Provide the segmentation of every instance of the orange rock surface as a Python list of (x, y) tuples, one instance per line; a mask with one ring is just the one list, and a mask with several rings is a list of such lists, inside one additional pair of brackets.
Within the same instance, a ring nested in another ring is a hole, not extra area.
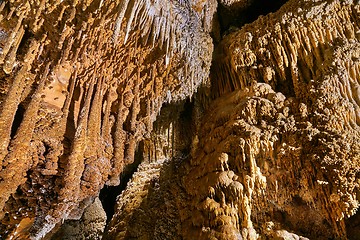
[[(113, 239), (357, 239), (359, 219), (360, 179), (360, 5), (358, 1), (325, 0), (277, 1), (273, 6), (284, 5), (273, 13), (261, 17), (256, 4), (271, 5), (260, 0), (210, 1), (196, 0), (53, 0), (0, 1), (0, 238), (36, 239)], [(108, 224), (98, 196), (101, 189), (119, 185), (135, 159), (142, 161), (125, 188), (117, 198), (114, 214)]]

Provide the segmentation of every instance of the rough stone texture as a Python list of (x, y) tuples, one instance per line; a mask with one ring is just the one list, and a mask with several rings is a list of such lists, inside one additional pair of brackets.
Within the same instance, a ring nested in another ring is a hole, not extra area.
[(359, 1), (290, 1), (276, 13), (265, 16), (226, 37), (219, 47), (213, 70), (212, 92), (218, 96), (236, 89), (240, 89), (215, 101), (210, 109), (204, 125), (200, 131), (200, 149), (191, 161), (192, 168), (183, 181), (189, 184), (186, 188), (192, 199), (193, 210), (188, 221), (188, 229), (195, 228), (190, 235), (205, 239), (214, 236), (221, 239), (237, 239), (239, 233), (243, 238), (252, 239), (261, 236), (273, 236), (275, 230), (285, 228), (315, 239), (346, 238), (344, 217), (354, 215), (359, 205), (360, 144), (359, 57)]
[[(40, 239), (66, 219), (83, 219), (65, 224), (61, 229), (68, 229), (72, 238), (100, 238), (104, 219), (95, 217), (96, 228), (88, 218), (95, 208), (88, 207), (104, 185), (117, 185), (123, 168), (133, 162), (136, 148), (142, 151), (144, 160), (126, 188), (117, 199), (116, 211), (103, 236), (111, 239), (356, 239), (360, 196), (360, 59), (360, 2), (352, 0), (290, 0), (282, 8), (236, 30), (227, 31), (212, 57), (211, 29), (217, 1), (157, 1), (124, 0), (120, 1), (0, 1), (0, 126), (0, 215), (1, 219), (0, 236)], [(211, 59), (211, 88), (195, 96), (193, 102), (175, 106), (170, 103), (191, 97), (202, 83), (209, 83), (208, 78)], [(242, 12), (255, 1), (218, 1), (233, 12), (239, 5)], [(152, 126), (164, 103), (168, 103), (157, 125)], [(220, 41), (219, 24), (213, 33)]]
[[(216, 50), (212, 72), (212, 93), (216, 99), (210, 103), (197, 126), (191, 146), (191, 156), (178, 163), (177, 172), (173, 176), (176, 181), (165, 188), (176, 189), (179, 193), (174, 200), (179, 213), (182, 239), (357, 239), (356, 231), (346, 229), (345, 219), (355, 214), (359, 206), (360, 164), (360, 103), (359, 98), (360, 68), (359, 20), (360, 6), (358, 1), (294, 1), (287, 2), (278, 12), (266, 16), (225, 37)], [(143, 221), (138, 219), (124, 227), (117, 225), (124, 218), (116, 214), (110, 224), (110, 234), (133, 228)], [(126, 193), (118, 198), (118, 205), (123, 204)], [(160, 180), (159, 189), (164, 184)], [(136, 238), (150, 235), (140, 235)], [(353, 229), (357, 226), (355, 221)]]
[(87, 207), (85, 209), (82, 216), (79, 220), (69, 220), (65, 222), (57, 232), (51, 239), (55, 240), (58, 239), (68, 240), (77, 239), (90, 239), (88, 240), (97, 239), (101, 239), (105, 228), (107, 219), (106, 214), (102, 207), (102, 205), (98, 197)]
[(186, 238), (208, 239), (212, 237), (219, 239), (238, 239), (239, 234), (246, 239), (255, 239), (259, 236), (274, 237), (278, 230), (285, 229), (315, 239), (342, 238), (346, 236), (344, 221), (344, 215), (353, 215), (358, 207), (359, 141), (359, 132), (336, 133), (326, 129), (324, 125), (312, 119), (312, 113), (304, 111), (306, 107), (303, 102), (286, 98), (283, 94), (274, 92), (268, 84), (257, 84), (250, 89), (238, 90), (215, 101), (206, 119), (214, 119), (209, 123), (205, 123), (199, 135), (198, 151), (190, 162), (190, 168), (183, 180), (184, 186), (191, 199), (190, 210), (183, 224), (188, 231)]
[(79, 218), (86, 203), (98, 194), (103, 185), (119, 185), (119, 176), (125, 166), (132, 162), (137, 143), (152, 131), (152, 124), (158, 114), (163, 103), (181, 100), (191, 96), (200, 84), (208, 82), (212, 51), (212, 41), (209, 34), (217, 1), (157, 1), (124, 0), (104, 1), (100, 0), (66, 1), (14, 1), (0, 1), (0, 126), (0, 200), (1, 238), (17, 231), (14, 227), (23, 228), (18, 223), (27, 218), (34, 222), (30, 230), (32, 238), (41, 238), (62, 220)]
[(234, 12), (236, 11), (240, 11), (245, 9), (254, 1), (252, 0), (220, 0), (219, 3), (224, 6), (228, 8), (232, 11)]
[(176, 164), (164, 159), (151, 163), (145, 162), (140, 165), (137, 172), (133, 176), (126, 189), (119, 195), (117, 204), (115, 210), (115, 214), (106, 232), (105, 239), (181, 239), (181, 228), (178, 207), (175, 200), (181, 193), (180, 189), (175, 187), (178, 180), (176, 170)]
[(115, 208), (115, 213), (105, 232), (104, 239), (182, 239), (181, 226), (181, 211), (187, 211), (187, 201), (183, 201), (186, 193), (181, 185), (181, 178), (184, 171), (183, 163), (189, 155), (190, 151), (189, 147), (191, 143), (195, 126), (191, 126), (193, 123), (193, 116), (196, 116), (196, 108), (193, 103), (187, 102), (164, 106), (159, 116), (154, 124), (154, 134), (149, 138), (143, 141), (140, 157), (143, 159), (137, 170), (133, 175), (125, 190), (118, 196)]

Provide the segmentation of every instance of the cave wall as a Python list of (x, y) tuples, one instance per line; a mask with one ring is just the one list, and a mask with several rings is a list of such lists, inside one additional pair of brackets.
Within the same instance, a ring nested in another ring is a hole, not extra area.
[(0, 202), (1, 236), (7, 236), (17, 228), (30, 228), (31, 238), (41, 238), (64, 219), (77, 219), (81, 217), (83, 210), (97, 196), (104, 185), (118, 185), (120, 174), (125, 166), (133, 162), (135, 151), (139, 142), (152, 131), (152, 124), (159, 112), (163, 103), (181, 100), (192, 96), (199, 85), (208, 83), (208, 74), (211, 62), (212, 42), (209, 32), (212, 26), (212, 17), (216, 8), (216, 1), (195, 1), (191, 3), (184, 1), (49, 1), (22, 1), (0, 1), (0, 26), (1, 40), (0, 64), (1, 68), (0, 121)]
[[(0, 195), (0, 238), (71, 239), (132, 239), (355, 239), (356, 213), (359, 206), (360, 124), (359, 74), (360, 52), (360, 2), (335, 0), (323, 1), (302, 0), (276, 1), (267, 12), (258, 9), (265, 6), (261, 0), (209, 1), (151, 1), (129, 0), (37, 1), (0, 1)], [(114, 215), (105, 228), (105, 217), (98, 198), (100, 189), (120, 184), (120, 176), (134, 160), (136, 154), (141, 154), (142, 162), (123, 192), (118, 196)]]
[[(358, 239), (355, 232), (349, 228), (348, 220), (357, 213), (359, 205), (360, 138), (359, 117), (359, 3), (355, 1), (289, 1), (276, 12), (260, 17), (255, 21), (225, 35), (215, 50), (211, 74), (211, 87), (209, 93), (214, 100), (209, 103), (202, 94), (195, 97), (193, 115), (202, 110), (201, 119), (192, 118), (197, 128), (193, 133), (189, 156), (165, 165), (159, 175), (147, 175), (151, 180), (144, 184), (135, 177), (128, 186), (129, 192), (125, 191), (119, 196), (116, 213), (111, 221), (107, 232), (109, 239), (162, 239), (161, 232), (147, 232), (145, 217), (171, 222), (177, 220), (172, 233), (180, 239)], [(135, 215), (130, 222), (122, 221), (127, 214), (125, 208)], [(162, 224), (152, 221), (150, 229), (160, 228)], [(134, 204), (126, 199), (140, 199), (141, 205)], [(155, 209), (163, 209), (159, 215), (151, 211), (158, 202)], [(145, 196), (140, 196), (139, 189), (146, 191)], [(174, 192), (174, 196), (168, 196), (170, 192)], [(165, 215), (176, 211), (175, 215)], [(165, 176), (171, 173), (171, 179)]]

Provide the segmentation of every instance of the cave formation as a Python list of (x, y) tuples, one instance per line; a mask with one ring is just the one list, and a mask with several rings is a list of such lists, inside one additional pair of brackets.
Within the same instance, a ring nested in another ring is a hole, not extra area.
[(253, 0), (51, 0), (0, 0), (0, 239), (276, 239), (359, 239), (360, 161), (360, 2), (356, 0), (283, 0), (275, 1)]

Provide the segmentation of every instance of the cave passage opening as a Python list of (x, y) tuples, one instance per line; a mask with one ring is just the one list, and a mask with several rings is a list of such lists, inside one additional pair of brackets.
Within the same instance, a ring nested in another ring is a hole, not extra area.
[(116, 186), (105, 186), (101, 189), (99, 197), (107, 216), (107, 223), (109, 223), (115, 212), (115, 210), (117, 199), (123, 190), (125, 190), (134, 173), (137, 172), (139, 165), (144, 162), (153, 162), (167, 158), (171, 158), (180, 156), (183, 157), (188, 155), (190, 151), (190, 146), (192, 138), (193, 129), (192, 120), (193, 116), (194, 102), (189, 99), (177, 102), (164, 104), (156, 120), (153, 124), (153, 129), (149, 136), (140, 142), (136, 148), (134, 162), (126, 166), (120, 176), (120, 184)]
[(263, 0), (254, 0), (252, 1), (247, 1), (247, 3), (237, 2), (233, 3), (231, 6), (225, 6), (219, 2), (218, 7), (218, 17), (220, 28), (221, 35), (225, 35), (233, 30), (232, 28), (238, 29), (245, 25), (254, 21), (260, 16), (275, 12), (281, 8), (289, 0), (279, 0), (275, 1)]
[(143, 160), (143, 141), (139, 143), (139, 144), (135, 153), (134, 163), (127, 165), (123, 171), (120, 176), (120, 184), (116, 186), (109, 186), (105, 185), (100, 191), (99, 198), (102, 204), (103, 208), (106, 213), (107, 219), (108, 224), (115, 212), (115, 209), (117, 198), (121, 193), (122, 191), (126, 189), (128, 183), (131, 179), (134, 173), (137, 171), (138, 167)]

